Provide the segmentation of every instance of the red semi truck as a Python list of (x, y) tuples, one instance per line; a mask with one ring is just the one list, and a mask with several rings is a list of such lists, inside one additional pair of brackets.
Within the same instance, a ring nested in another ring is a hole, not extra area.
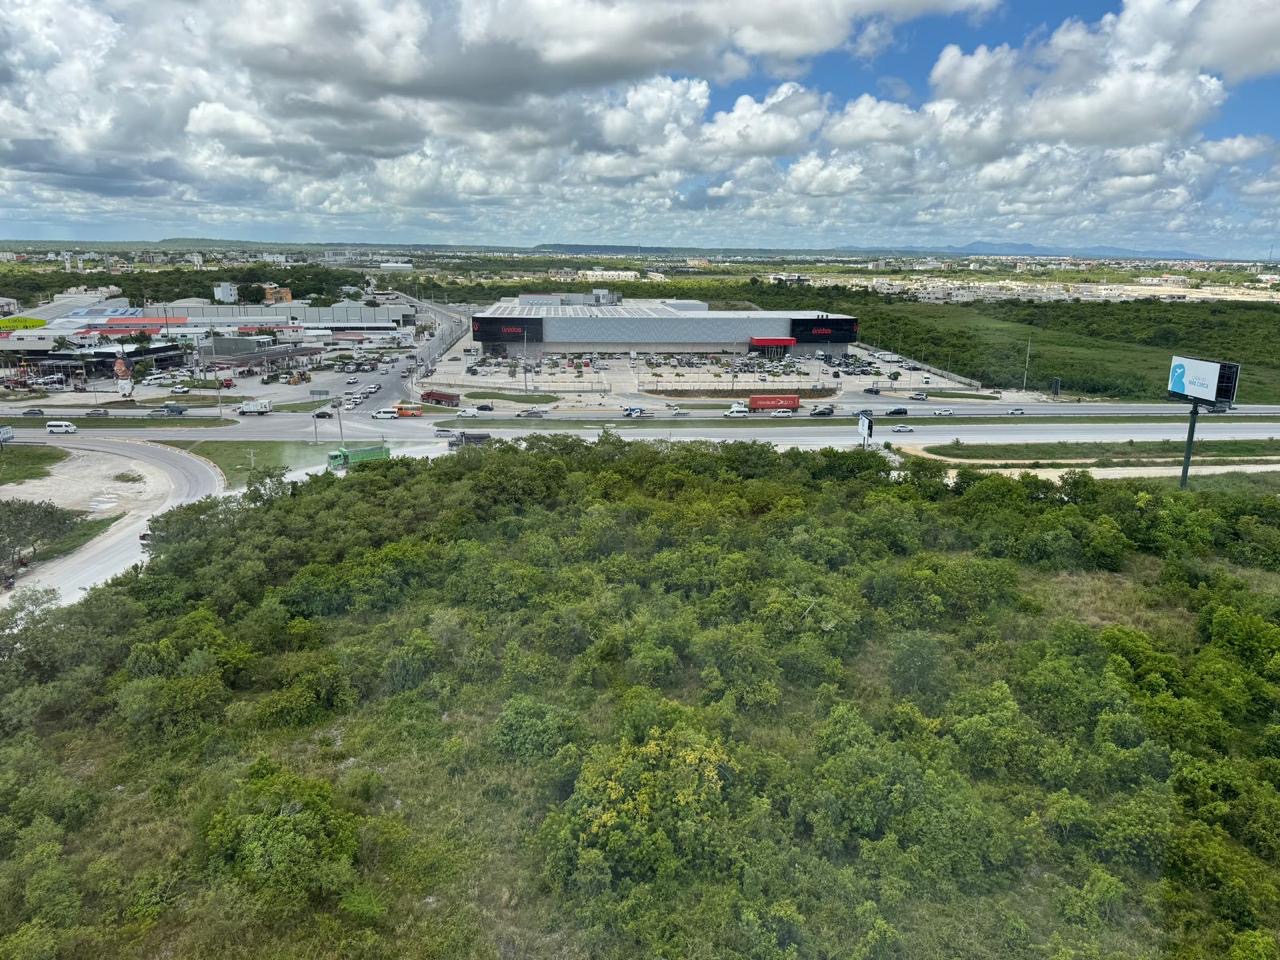
[(753, 411), (783, 409), (798, 410), (800, 406), (800, 399), (798, 395), (751, 395), (748, 400), (748, 410)]

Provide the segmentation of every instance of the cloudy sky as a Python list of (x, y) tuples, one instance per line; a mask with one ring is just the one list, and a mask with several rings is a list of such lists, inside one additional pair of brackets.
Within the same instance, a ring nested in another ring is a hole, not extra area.
[(168, 237), (481, 243), (571, 242), (775, 246), (962, 243), (977, 239), (1187, 249), (1220, 255), (1265, 256), (1280, 229), (1280, 0), (298, 0), (5, 0), (0, 20), (0, 237), (91, 239)]

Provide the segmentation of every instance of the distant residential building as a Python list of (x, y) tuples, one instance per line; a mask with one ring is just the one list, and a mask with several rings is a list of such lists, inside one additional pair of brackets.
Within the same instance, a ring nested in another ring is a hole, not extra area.
[(1139, 277), (1135, 280), (1139, 285), (1150, 286), (1181, 287), (1189, 286), (1190, 280), (1187, 276), (1179, 275), (1165, 274), (1157, 277)]
[(663, 273), (651, 270), (646, 272), (646, 279), (650, 281), (659, 282), (663, 282), (667, 280), (667, 276)]
[(265, 253), (259, 256), (259, 260), (264, 263), (267, 263), (284, 266), (287, 262), (287, 254)]
[(811, 279), (809, 276), (796, 273), (776, 273), (767, 276), (768, 282), (779, 285), (788, 286), (802, 286), (811, 284)]
[(7, 251), (0, 251), (0, 262), (14, 262), (17, 258), (17, 254)]
[(215, 285), (213, 289), (213, 300), (225, 303), (233, 304), (238, 302), (238, 288), (236, 284), (228, 282), (224, 282)]
[(639, 279), (639, 272), (634, 270), (606, 270), (599, 268), (594, 268), (590, 270), (577, 270), (577, 279), (584, 281), (601, 282), (634, 281)]
[(292, 297), (291, 288), (280, 286), (274, 283), (264, 283), (262, 285), (264, 292), (263, 304), (275, 304), (292, 302)]
[(1271, 284), (1280, 283), (1280, 274), (1258, 274), (1257, 277), (1258, 282), (1265, 284)]

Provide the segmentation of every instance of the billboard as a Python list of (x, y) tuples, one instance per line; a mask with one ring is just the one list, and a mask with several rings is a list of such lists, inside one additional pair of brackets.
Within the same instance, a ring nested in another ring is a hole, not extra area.
[(873, 419), (863, 412), (859, 417), (858, 433), (864, 439), (871, 439), (873, 436), (874, 424)]
[(1209, 403), (1230, 405), (1235, 400), (1239, 374), (1239, 365), (1179, 356), (1173, 356), (1171, 362), (1168, 383), (1168, 391), (1171, 397), (1178, 399), (1199, 400)]
[(543, 318), (509, 317), (477, 317), (472, 318), (473, 338), (478, 343), (520, 343), (526, 341), (533, 343), (543, 342)]
[(858, 318), (831, 316), (815, 318), (792, 318), (790, 322), (790, 335), (799, 343), (852, 343), (857, 341), (858, 327)]
[(119, 354), (113, 364), (113, 376), (115, 380), (118, 394), (122, 397), (132, 397), (134, 384), (132, 379), (134, 363), (123, 354)]
[(7, 442), (12, 442), (14, 438), (13, 428), (9, 426), (0, 426), (0, 444)]

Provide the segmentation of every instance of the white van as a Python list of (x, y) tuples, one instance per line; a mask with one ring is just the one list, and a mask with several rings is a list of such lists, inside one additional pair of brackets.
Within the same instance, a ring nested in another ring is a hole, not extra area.
[(922, 382), (927, 385), (931, 383), (931, 376), (927, 374), (922, 376)]
[(149, 386), (164, 385), (172, 382), (173, 378), (168, 374), (150, 374), (141, 381), (144, 386)]
[(378, 419), (382, 420), (389, 419), (397, 419), (399, 415), (397, 410), (393, 408), (383, 408), (376, 411), (371, 415), (373, 419)]
[(479, 415), (479, 411), (475, 408), (465, 408), (458, 411), (456, 415), (459, 418), (477, 418)]
[(76, 434), (78, 429), (75, 424), (68, 421), (50, 421), (46, 423), (47, 434)]

